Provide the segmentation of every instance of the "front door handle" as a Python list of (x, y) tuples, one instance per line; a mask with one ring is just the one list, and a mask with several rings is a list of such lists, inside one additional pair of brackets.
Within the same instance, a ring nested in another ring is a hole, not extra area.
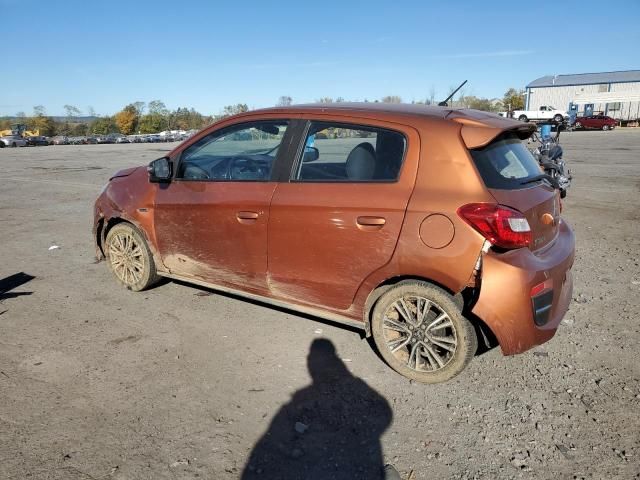
[(362, 230), (376, 230), (381, 229), (385, 225), (386, 221), (385, 217), (371, 216), (359, 216), (357, 219), (357, 226)]
[(251, 223), (255, 223), (255, 222), (259, 216), (259, 212), (247, 211), (239, 211), (236, 215), (239, 222), (245, 224)]

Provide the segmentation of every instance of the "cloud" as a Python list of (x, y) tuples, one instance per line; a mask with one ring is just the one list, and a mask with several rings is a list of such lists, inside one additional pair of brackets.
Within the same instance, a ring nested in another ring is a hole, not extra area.
[(433, 56), (430, 58), (445, 59), (453, 59), (476, 58), (506, 57), (529, 55), (536, 52), (533, 50), (505, 50), (501, 51), (484, 52), (468, 53), (449, 54), (437, 55)]
[(276, 62), (272, 63), (251, 63), (231, 64), (225, 65), (229, 68), (258, 69), (281, 69), (304, 68), (321, 68), (337, 66), (338, 62), (316, 61), (310, 62), (279, 63)]

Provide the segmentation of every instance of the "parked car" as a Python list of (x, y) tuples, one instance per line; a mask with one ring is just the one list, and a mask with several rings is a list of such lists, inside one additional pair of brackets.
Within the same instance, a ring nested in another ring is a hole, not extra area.
[(121, 136), (122, 137), (118, 137), (115, 139), (115, 143), (118, 144), (130, 143), (129, 139), (127, 137)]
[(615, 128), (617, 124), (616, 120), (608, 116), (604, 115), (593, 115), (591, 116), (577, 117), (574, 124), (574, 128), (579, 129), (592, 129), (611, 130)]
[(0, 142), (2, 142), (3, 146), (12, 147), (23, 147), (27, 146), (27, 141), (22, 137), (18, 135), (9, 135), (7, 136), (0, 137)]
[(53, 145), (67, 145), (69, 144), (69, 140), (67, 136), (55, 136), (50, 139), (50, 144)]
[[(548, 105), (543, 105), (537, 110), (516, 110), (512, 112), (512, 118), (525, 122), (534, 121), (549, 121), (551, 120), (560, 123), (567, 121), (569, 117), (568, 113), (564, 110), (560, 110)], [(502, 112), (500, 116), (507, 116), (506, 112)]]
[[(505, 355), (523, 352), (552, 338), (571, 301), (575, 235), (560, 215), (560, 197), (521, 140), (531, 135), (536, 127), (478, 111), (423, 106), (365, 103), (304, 106), (261, 110), (234, 116), (212, 125), (148, 166), (124, 169), (114, 175), (94, 204), (94, 235), (98, 258), (104, 258), (119, 282), (134, 292), (149, 288), (162, 277), (177, 279), (354, 326), (371, 335), (382, 357), (396, 372), (420, 382), (430, 383), (446, 381), (462, 371), (473, 358), (479, 343), (485, 348), (495, 339)], [(235, 319), (239, 332), (245, 319)]]
[(26, 137), (27, 145), (30, 146), (48, 146), (49, 144), (49, 140), (44, 136), (28, 136), (30, 137)]
[(92, 136), (90, 136), (85, 139), (85, 144), (97, 144), (98, 142), (97, 138)]

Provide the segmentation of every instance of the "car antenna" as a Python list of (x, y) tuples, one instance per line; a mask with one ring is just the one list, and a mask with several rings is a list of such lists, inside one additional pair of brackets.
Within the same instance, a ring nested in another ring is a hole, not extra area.
[(439, 103), (438, 106), (442, 106), (444, 107), (448, 106), (448, 101), (452, 99), (455, 94), (467, 83), (467, 80), (466, 80), (460, 84), (447, 98)]

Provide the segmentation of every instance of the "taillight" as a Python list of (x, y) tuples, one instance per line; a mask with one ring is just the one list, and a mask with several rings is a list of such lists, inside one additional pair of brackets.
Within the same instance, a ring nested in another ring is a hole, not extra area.
[(462, 206), (458, 210), (458, 215), (486, 238), (489, 242), (498, 247), (510, 249), (526, 247), (531, 243), (532, 236), (530, 227), (528, 221), (522, 213), (514, 209), (502, 205), (487, 203), (473, 203)]

